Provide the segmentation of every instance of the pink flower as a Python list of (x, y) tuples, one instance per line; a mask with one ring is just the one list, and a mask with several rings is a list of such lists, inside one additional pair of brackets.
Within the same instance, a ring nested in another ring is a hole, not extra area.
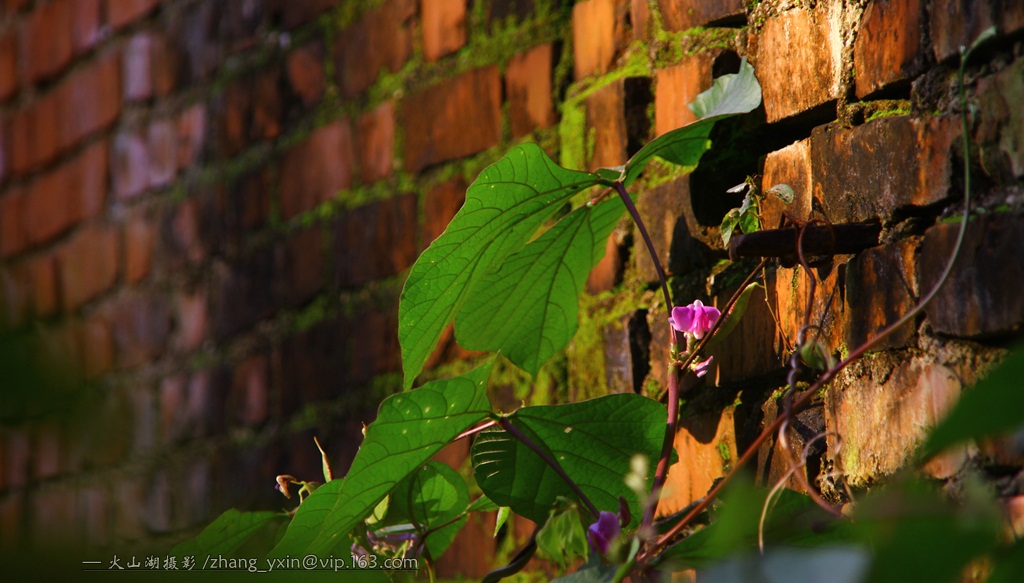
[(612, 542), (619, 536), (620, 530), (619, 518), (613, 513), (606, 511), (601, 511), (597, 522), (589, 526), (587, 534), (588, 541), (594, 550), (602, 555), (607, 553)]
[(693, 364), (693, 370), (695, 374), (698, 378), (703, 377), (709, 370), (713, 360), (713, 356), (701, 362)]
[(686, 306), (680, 306), (673, 308), (670, 318), (671, 325), (678, 331), (690, 334), (695, 338), (699, 339), (712, 328), (720, 316), (720, 312), (716, 307), (704, 306), (700, 300), (696, 300), (693, 304)]

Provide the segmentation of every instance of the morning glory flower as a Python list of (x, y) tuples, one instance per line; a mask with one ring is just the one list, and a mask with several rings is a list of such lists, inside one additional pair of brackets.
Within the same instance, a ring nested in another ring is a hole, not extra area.
[(696, 301), (688, 306), (679, 306), (674, 308), (669, 319), (672, 326), (678, 331), (692, 335), (695, 339), (699, 339), (712, 328), (720, 316), (720, 312), (717, 308), (710, 306), (704, 306), (700, 300)]
[(587, 537), (590, 544), (595, 551), (602, 555), (607, 553), (611, 543), (619, 536), (620, 530), (619, 520), (616, 514), (606, 511), (600, 511), (598, 521), (588, 527)]

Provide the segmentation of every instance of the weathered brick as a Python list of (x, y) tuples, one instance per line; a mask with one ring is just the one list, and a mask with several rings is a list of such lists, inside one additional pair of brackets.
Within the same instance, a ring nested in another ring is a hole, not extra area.
[(954, 118), (936, 118), (884, 117), (849, 130), (825, 126), (817, 128), (812, 132), (811, 145), (814, 197), (820, 201), (828, 219), (834, 222), (858, 221), (876, 218), (888, 221), (896, 209), (927, 205), (943, 200), (948, 196), (952, 178), (952, 164), (951, 149), (958, 138), (959, 128)]
[(596, 91), (586, 98), (586, 111), (587, 127), (593, 130), (593, 144), (594, 149), (588, 165), (591, 170), (603, 167), (611, 167), (623, 164), (627, 161), (627, 130), (624, 112), (625, 102), (624, 81), (618, 80)]
[(118, 29), (144, 17), (159, 4), (160, 0), (106, 0), (105, 5), (106, 23), (114, 29)]
[(631, 40), (648, 42), (651, 38), (652, 30), (650, 14), (650, 9), (647, 0), (630, 0), (629, 8), (630, 10), (630, 20), (632, 32)]
[(857, 96), (862, 98), (877, 91), (889, 88), (897, 83), (906, 82), (923, 71), (926, 65), (921, 33), (924, 16), (922, 0), (876, 0), (867, 6), (855, 41), (853, 60)]
[[(663, 267), (668, 274), (683, 275), (710, 263), (708, 248), (692, 236), (686, 215), (691, 215), (688, 179), (683, 178), (663, 184), (644, 192), (637, 202), (637, 209), (647, 229)], [(643, 281), (658, 282), (658, 275), (646, 246), (641, 240), (634, 253), (633, 264), (637, 274)]]
[(110, 161), (112, 182), (114, 194), (121, 200), (128, 200), (136, 197), (145, 191), (149, 183), (149, 154), (146, 139), (141, 130), (130, 130), (119, 133), (114, 139), (112, 155)]
[(340, 318), (332, 318), (318, 323), (302, 332), (288, 337), (283, 340), (274, 359), (281, 382), (286, 387), (281, 396), (281, 406), (283, 415), (291, 415), (303, 405), (320, 401), (340, 394), (353, 374), (366, 364), (355, 360), (349, 346), (364, 342), (364, 332), (368, 334), (372, 331), (361, 329), (358, 342), (351, 336), (351, 323)]
[(147, 135), (148, 187), (155, 188), (166, 186), (172, 182), (175, 177), (178, 166), (178, 136), (177, 129), (173, 120), (168, 118), (154, 121), (149, 125)]
[[(416, 0), (386, 0), (382, 5), (366, 12), (359, 21), (338, 34), (334, 50), (337, 66), (338, 82), (343, 94), (347, 97), (355, 96), (373, 84), (382, 69), (392, 72), (397, 72), (412, 54), (414, 17), (416, 13)], [(371, 52), (364, 47), (375, 47)]]
[(512, 137), (518, 138), (529, 134), (536, 129), (549, 127), (557, 121), (552, 100), (552, 69), (554, 60), (552, 43), (545, 43), (515, 56), (510, 60), (506, 73), (506, 93), (509, 105), (509, 121)]
[(31, 282), (33, 311), (36, 316), (44, 317), (54, 314), (59, 308), (57, 269), (56, 257), (52, 254), (43, 254), (29, 260), (27, 264), (27, 269)]
[(980, 147), (982, 162), (986, 174), (999, 183), (1009, 185), (1015, 184), (1018, 178), (1024, 176), (1024, 150), (1021, 146), (1024, 141), (1024, 114), (1018, 106), (1024, 99), (1024, 60), (1018, 59), (1011, 65), (998, 73), (979, 79), (977, 83), (978, 123), (975, 140)]
[[(785, 442), (779, 439), (777, 435), (763, 443), (758, 453), (757, 476), (763, 476), (763, 484), (774, 485), (783, 482), (785, 487), (801, 493), (807, 493), (804, 482), (795, 475), (789, 474), (796, 464), (804, 464), (802, 470), (805, 478), (810, 478), (819, 469), (815, 467), (815, 457), (824, 451), (824, 443), (820, 440), (813, 443), (808, 443), (824, 431), (824, 420), (822, 407), (814, 406), (800, 412), (789, 420)], [(782, 400), (769, 398), (761, 407), (763, 418), (763, 425), (771, 424), (776, 420)]]
[(109, 322), (101, 315), (96, 315), (83, 322), (78, 331), (79, 335), (79, 348), (82, 359), (82, 368), (85, 378), (94, 378), (112, 369), (114, 362), (114, 353), (113, 334)]
[(429, 245), (444, 232), (451, 220), (462, 206), (465, 200), (467, 185), (465, 180), (460, 176), (432, 187), (427, 193), (424, 207), (425, 219), (423, 225), (423, 235), (422, 240), (424, 245)]
[(789, 268), (779, 268), (769, 279), (768, 288), (773, 291), (771, 301), (774, 306), (774, 320), (778, 319), (775, 335), (775, 351), (787, 359), (791, 351), (798, 348), (796, 344), (800, 329), (804, 326), (811, 276), (815, 277), (816, 285), (815, 294), (810, 313), (806, 320), (809, 325), (815, 327), (808, 331), (807, 338), (820, 341), (829, 353), (836, 354), (844, 340), (845, 323), (848, 319), (844, 312), (843, 291), (840, 283), (845, 267), (837, 264), (826, 264), (811, 269), (811, 275), (800, 266)]
[[(417, 256), (416, 232), (408, 226), (416, 224), (417, 202), (415, 194), (408, 194), (369, 204), (343, 215), (334, 223), (336, 274), (338, 285), (342, 287), (358, 287), (372, 280), (394, 275), (410, 266)], [(371, 248), (374, 253), (366, 253)]]
[(28, 244), (28, 238), (25, 233), (22, 221), (25, 196), (21, 188), (13, 188), (0, 195), (0, 258), (8, 258), (22, 251)]
[(404, 131), (404, 144), (405, 166), (409, 171), (417, 172), (431, 165), (469, 155), (496, 145), (501, 137), (501, 81), (498, 69), (494, 66), (473, 70), (406, 97), (401, 103), (399, 118)]
[(343, 119), (315, 131), (303, 142), (293, 148), (285, 154), (282, 162), (280, 191), (282, 216), (287, 219), (331, 199), (341, 190), (351, 186), (355, 156), (350, 121)]
[(583, 0), (575, 4), (572, 11), (574, 71), (575, 79), (579, 80), (591, 75), (599, 75), (605, 73), (610, 69), (619, 47), (617, 29), (620, 25), (615, 0)]
[(281, 267), (274, 246), (266, 246), (253, 250), (230, 264), (216, 264), (211, 279), (208, 302), (212, 336), (219, 341), (244, 330), (261, 320), (273, 315), (277, 309), (278, 294), (274, 294), (271, 285), (280, 278)]
[(990, 26), (996, 26), (998, 32), (1005, 35), (1015, 32), (1024, 27), (1024, 5), (1019, 2), (1001, 2), (994, 0), (936, 0), (930, 10), (930, 33), (935, 57), (939, 62), (959, 55), (960, 46), (970, 46), (981, 33)]
[(148, 217), (138, 213), (125, 220), (124, 232), (125, 266), (124, 270), (125, 282), (132, 284), (139, 282), (149, 274), (153, 263), (153, 256), (156, 233), (155, 227)]
[(776, 185), (785, 184), (794, 190), (794, 200), (788, 205), (772, 194), (763, 199), (761, 206), (762, 220), (764, 228), (778, 228), (782, 223), (784, 211), (799, 219), (806, 219), (810, 217), (814, 187), (811, 159), (811, 143), (809, 139), (803, 139), (767, 155), (765, 159), (761, 191), (766, 192)]
[(125, 45), (122, 51), (122, 70), (123, 96), (125, 101), (136, 101), (148, 99), (153, 96), (153, 76), (151, 59), (153, 39), (152, 34), (148, 32), (140, 32), (131, 38)]
[(107, 290), (115, 283), (118, 273), (119, 239), (115, 228), (99, 225), (89, 225), (76, 232), (59, 250), (61, 296), (66, 310), (73, 310)]
[(462, 1), (440, 0), (421, 0), (421, 21), (424, 56), (428, 62), (436, 61), (442, 57), (454, 52), (466, 44), (466, 3)]
[(588, 275), (585, 287), (588, 294), (595, 295), (613, 290), (615, 286), (621, 283), (623, 276), (625, 259), (620, 249), (618, 234), (612, 233), (606, 242), (604, 256), (594, 267)]
[(22, 36), (21, 51), (25, 64), (25, 72), (28, 82), (34, 83), (42, 79), (53, 77), (70, 63), (73, 51), (72, 40), (72, 3), (67, 0), (51, 0), (38, 6), (29, 16), (25, 22)]
[(228, 421), (240, 423), (245, 426), (254, 427), (260, 425), (269, 418), (270, 377), (268, 359), (263, 355), (256, 355), (243, 360), (233, 371), (231, 390), (227, 408), (233, 418)]
[(106, 144), (101, 142), (90, 147), (77, 157), (30, 183), (22, 209), (22, 228), (31, 243), (38, 244), (59, 235), (80, 222), (96, 216), (104, 206), (106, 194), (106, 183), (107, 151)]
[(360, 117), (357, 122), (357, 129), (359, 144), (359, 158), (360, 178), (363, 183), (371, 183), (387, 177), (391, 174), (394, 158), (395, 130), (395, 110), (393, 101), (387, 101)]
[(658, 4), (666, 29), (673, 31), (680, 31), (700, 26), (705, 26), (725, 20), (734, 21), (740, 21), (745, 9), (743, 0), (658, 0)]
[[(776, 346), (776, 338), (779, 333), (775, 323), (776, 315), (782, 320), (781, 314), (773, 315), (766, 301), (766, 290), (758, 288), (752, 292), (748, 302), (746, 311), (734, 330), (708, 354), (714, 357), (713, 367), (705, 377), (706, 382), (719, 386), (762, 376), (778, 370), (782, 365), (780, 351)], [(722, 308), (736, 290), (730, 288), (720, 291), (712, 304)], [(676, 298), (677, 304), (689, 304), (693, 298)], [(780, 299), (778, 313), (784, 308)]]
[(758, 35), (752, 39), (757, 67), (757, 76), (761, 84), (767, 121), (771, 123), (832, 103), (839, 96), (841, 75), (839, 54), (842, 46), (838, 30), (833, 30), (832, 19), (828, 16), (829, 5), (819, 4), (815, 10), (794, 9), (768, 19)]
[(712, 60), (708, 54), (699, 53), (685, 58), (681, 63), (657, 71), (656, 78), (655, 113), (655, 134), (660, 135), (683, 126), (698, 119), (688, 107), (698, 94), (710, 87), (712, 80)]
[(175, 319), (177, 326), (173, 344), (177, 349), (187, 352), (198, 350), (206, 339), (209, 328), (208, 303), (206, 295), (200, 290), (179, 292), (175, 299)]
[(71, 32), (72, 44), (76, 54), (81, 54), (92, 48), (100, 40), (100, 0), (75, 0), (71, 2), (72, 8), (72, 19)]
[[(948, 280), (925, 310), (932, 329), (939, 334), (965, 337), (982, 337), (1007, 334), (1019, 330), (1024, 322), (1024, 294), (1020, 294), (1024, 280), (1024, 264), (1016, 260), (1024, 251), (1024, 221), (1019, 214), (1011, 213), (986, 214), (969, 222), (960, 253)], [(958, 223), (943, 223), (926, 230), (918, 265), (921, 290), (925, 293), (933, 288), (944, 269), (954, 247), (959, 227)]]
[(283, 113), (283, 103), (278, 84), (279, 78), (279, 71), (272, 70), (266, 73), (239, 79), (227, 88), (224, 98), (224, 110), (220, 135), (223, 154), (227, 156), (235, 155), (254, 141), (277, 137), (281, 131), (281, 121)]
[(60, 149), (66, 149), (78, 143), (84, 138), (112, 124), (120, 114), (122, 102), (121, 98), (120, 59), (117, 51), (110, 51), (101, 55), (94, 61), (81, 69), (77, 69), (67, 77), (56, 91), (59, 103), (59, 123)]
[(285, 242), (284, 251), (287, 258), (284, 265), (284, 281), (288, 283), (284, 289), (283, 300), (289, 305), (297, 306), (304, 303), (325, 287), (327, 263), (324, 251), (324, 243), (322, 231), (318, 228), (304, 230), (294, 234)]
[(322, 43), (313, 42), (296, 49), (288, 55), (286, 65), (286, 72), (289, 83), (292, 89), (301, 99), (305, 107), (311, 107), (320, 101), (325, 89), (324, 51)]
[(5, 100), (15, 94), (18, 88), (18, 58), (19, 56), (16, 38), (13, 32), (9, 32), (0, 36), (0, 101)]
[(691, 503), (704, 497), (715, 481), (726, 473), (726, 465), (737, 457), (734, 411), (731, 407), (722, 412), (682, 418), (674, 442), (674, 447), (679, 457), (679, 462), (670, 466), (664, 489), (670, 494), (659, 503), (658, 516), (666, 516), (679, 511)]
[(166, 347), (170, 333), (171, 322), (170, 309), (165, 299), (159, 296), (148, 297), (139, 295), (130, 295), (119, 299), (112, 307), (110, 315), (117, 366), (122, 369), (141, 365), (158, 356)]
[(196, 104), (182, 111), (177, 118), (178, 146), (177, 162), (179, 170), (187, 168), (199, 162), (202, 155), (206, 134), (206, 110), (202, 104)]
[(891, 474), (906, 464), (916, 447), (924, 437), (928, 428), (934, 426), (955, 402), (961, 391), (960, 383), (954, 373), (943, 366), (914, 358), (901, 361), (885, 353), (866, 355), (847, 370), (845, 383), (835, 384), (825, 394), (826, 438), (832, 464), (843, 471), (846, 483), (852, 487), (860, 488)]
[[(875, 336), (881, 330), (897, 320), (913, 308), (920, 294), (916, 273), (916, 253), (921, 240), (914, 238), (867, 250), (849, 262), (846, 279), (846, 299), (847, 320), (846, 345), (852, 350)], [(915, 337), (914, 321), (910, 321), (873, 348), (877, 350), (907, 346)]]

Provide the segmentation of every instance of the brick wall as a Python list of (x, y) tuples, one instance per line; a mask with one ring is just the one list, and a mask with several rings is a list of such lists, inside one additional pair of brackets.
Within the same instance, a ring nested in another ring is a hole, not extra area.
[[(589, 169), (619, 164), (648, 139), (693, 120), (685, 104), (746, 56), (754, 65), (764, 93), (764, 108), (722, 128), (702, 167), (690, 176), (668, 167), (653, 167), (638, 184), (642, 214), (668, 266), (677, 301), (726, 300), (736, 275), (717, 266), (725, 254), (714, 226), (737, 200), (723, 191), (754, 174), (768, 187), (785, 181), (797, 192), (790, 214), (842, 222), (878, 218), (884, 225), (884, 245), (816, 265), (817, 291), (812, 319), (833, 351), (849, 351), (904, 311), (938, 279), (957, 227), (941, 220), (957, 208), (963, 183), (955, 72), (959, 47), (993, 23), (999, 34), (969, 67), (969, 92), (978, 109), (970, 126), (977, 206), (988, 211), (974, 220), (951, 282), (921, 318), (849, 370), (801, 420), (802, 439), (826, 429), (843, 435), (843, 449), (816, 450), (821, 466), (857, 488), (882, 479), (901, 465), (924, 430), (1017, 337), (1024, 318), (1022, 247), (1024, 4), (991, 0), (887, 0), (795, 2), (720, 0), (340, 0), (220, 2), (213, 0), (6, 0), (0, 3), (0, 328), (72, 371), (75, 408), (9, 417), (0, 430), (0, 539), (3, 545), (85, 541), (111, 549), (184, 536), (229, 507), (280, 508), (273, 476), (286, 472), (312, 480), (319, 472), (318, 436), (338, 468), (346, 468), (381, 396), (398, 389), (397, 299), (406, 270), (455, 213), (476, 173), (518, 140), (536, 140), (566, 166)], [(741, 326), (716, 353), (718, 367), (686, 407), (669, 511), (699, 497), (762, 424), (775, 415), (774, 391), (802, 320), (810, 274), (799, 268), (767, 269), (764, 284)], [(556, 393), (539, 397), (523, 382), (499, 382), (493, 400), (503, 405), (665, 386), (666, 332), (652, 265), (623, 221), (588, 284), (587, 314), (566, 361), (542, 373)], [(487, 568), (486, 555), (455, 550), (446, 569), (475, 576)], [(782, 452), (764, 448), (758, 472), (768, 481), (785, 471)], [(464, 356), (449, 338), (431, 361), (438, 367)], [(963, 455), (930, 468), (938, 476), (952, 476), (967, 460)], [(783, 209), (769, 205), (764, 216), (775, 224)]]

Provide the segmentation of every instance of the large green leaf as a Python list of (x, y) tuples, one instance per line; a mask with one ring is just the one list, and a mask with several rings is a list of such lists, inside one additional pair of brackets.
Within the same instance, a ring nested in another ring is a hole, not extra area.
[(936, 426), (927, 439), (924, 451), (926, 455), (933, 455), (954, 444), (966, 440), (998, 435), (1024, 426), (1024, 346), (1018, 346), (995, 370), (971, 389), (965, 392), (946, 418)]
[(172, 549), (174, 556), (197, 556), (252, 557), (261, 556), (277, 542), (280, 530), (289, 520), (288, 515), (278, 512), (241, 512), (235, 509), (229, 509), (203, 530), (197, 537), (179, 544)]
[(413, 266), (402, 293), (399, 314), (399, 332), (406, 388), (410, 387), (437, 343), (444, 329), (488, 274), (534, 237), (539, 228), (567, 201), (579, 191), (603, 182), (601, 178), (593, 174), (563, 169), (552, 161), (539, 146), (527, 143), (514, 148), (504, 157), (484, 170), (468, 189), (465, 203), (443, 234), (430, 245)]
[(520, 367), (534, 375), (549, 358), (567, 346), (578, 328), (578, 297), (582, 293), (589, 273), (605, 253), (607, 239), (625, 208), (620, 199), (614, 199), (598, 205), (578, 208), (520, 251), (506, 260), (499, 269), (486, 275), (476, 293), (470, 297), (456, 319), (456, 337), (460, 345), (471, 350), (499, 351)]
[[(398, 523), (412, 523), (421, 533), (441, 526), (464, 513), (469, 505), (468, 489), (464, 480), (458, 473), (446, 464), (435, 461), (428, 461), (417, 471), (409, 475), (397, 485), (391, 493), (391, 500), (387, 522)], [(427, 547), (432, 557), (439, 557), (448, 547), (458, 532), (458, 528), (453, 529), (446, 526), (430, 534), (427, 538)], [(465, 522), (455, 522), (461, 526)]]
[[(635, 394), (613, 394), (584, 402), (562, 405), (523, 408), (510, 415), (509, 421), (536, 444), (545, 449), (600, 510), (618, 511), (620, 495), (629, 502), (634, 522), (644, 513), (635, 495), (624, 483), (624, 478), (630, 471), (630, 459), (637, 453), (654, 460), (658, 456), (664, 435), (666, 415), (665, 408), (657, 402)], [(497, 504), (511, 507), (513, 511), (542, 524), (557, 497), (577, 498), (569, 486), (532, 450), (503, 430), (494, 429), (481, 432), (472, 449), (474, 475), (482, 490)], [(653, 476), (654, 463), (650, 463), (649, 481)]]
[(698, 117), (698, 121), (664, 134), (647, 144), (625, 164), (623, 182), (627, 185), (633, 181), (653, 157), (658, 156), (669, 162), (688, 168), (695, 166), (709, 146), (708, 137), (715, 122), (724, 118), (752, 111), (761, 103), (761, 90), (752, 68), (745, 59), (741, 62), (740, 71), (735, 74), (724, 75), (716, 79), (712, 87), (698, 96), (691, 108)]
[(365, 438), (345, 479), (336, 479), (320, 487), (301, 504), (283, 539), (272, 551), (273, 556), (299, 556), (310, 553), (321, 555), (344, 551), (340, 546), (345, 544), (347, 534), (405, 477), (466, 429), (490, 415), (485, 390), (491, 367), (491, 362), (460, 377), (431, 382), (418, 389), (389, 397), (381, 404), (377, 418), (367, 429)]

